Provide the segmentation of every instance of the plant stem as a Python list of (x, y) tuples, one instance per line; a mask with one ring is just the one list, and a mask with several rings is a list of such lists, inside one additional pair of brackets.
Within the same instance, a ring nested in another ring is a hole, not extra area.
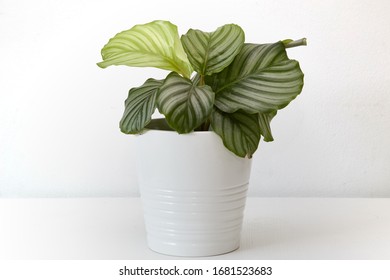
[(202, 128), (203, 131), (208, 131), (210, 126), (210, 119), (208, 119), (203, 123)]
[(200, 75), (199, 87), (200, 86), (206, 85), (205, 84), (205, 76), (204, 75)]
[[(200, 127), (201, 130), (204, 131), (208, 131), (210, 126), (210, 119), (208, 118)], [(200, 75), (199, 87), (200, 86), (204, 86), (205, 84), (205, 75)]]
[(307, 39), (305, 38), (301, 38), (303, 39), (295, 40), (287, 40), (283, 41), (285, 45), (285, 48), (290, 48), (300, 46), (306, 46), (307, 44)]

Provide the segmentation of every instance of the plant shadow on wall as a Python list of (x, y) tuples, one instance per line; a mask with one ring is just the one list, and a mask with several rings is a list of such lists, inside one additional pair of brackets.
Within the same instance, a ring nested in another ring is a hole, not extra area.
[[(141, 25), (137, 25), (130, 29), (119, 33), (108, 42), (102, 50), (103, 61), (97, 64), (103, 68), (113, 65), (122, 65), (138, 67), (154, 67), (171, 71), (164, 80), (149, 79), (140, 87), (130, 89), (125, 105), (125, 111), (120, 124), (121, 131), (127, 134), (139, 134), (146, 128), (169, 130), (174, 130), (181, 134), (197, 131), (213, 131), (221, 137), (226, 148), (238, 156), (251, 158), (258, 147), (261, 137), (266, 141), (273, 141), (270, 126), (270, 122), (279, 109), (283, 108), (299, 95), (303, 87), (303, 74), (297, 61), (288, 58), (285, 48), (306, 45), (306, 39), (281, 41), (271, 44), (257, 44), (245, 43), (244, 31), (237, 25), (233, 24), (224, 25), (213, 32), (206, 32), (191, 29), (180, 38), (176, 26), (167, 21), (155, 21)], [(166, 117), (162, 120), (152, 120), (152, 115), (156, 109)]]
[[(285, 107), (301, 92), (303, 85), (303, 74), (297, 61), (288, 59), (286, 48), (307, 44), (305, 40), (285, 40), (270, 44), (246, 44), (243, 30), (236, 24), (227, 24), (212, 32), (205, 32), (191, 29), (180, 38), (176, 26), (166, 21), (155, 21), (150, 23), (135, 26), (114, 36), (102, 49), (103, 61), (97, 64), (103, 68), (113, 65), (123, 65), (141, 67), (155, 67), (171, 71), (163, 80), (149, 78), (142, 86), (131, 89), (125, 103), (125, 111), (120, 122), (120, 129), (127, 134), (143, 134), (136, 138), (136, 159), (138, 182), (143, 205), (148, 244), (152, 250), (169, 255), (184, 256), (206, 256), (226, 253), (238, 249), (252, 157), (258, 147), (261, 137), (266, 141), (273, 141), (270, 123), (278, 110)], [(152, 116), (157, 108), (166, 118), (152, 120)]]

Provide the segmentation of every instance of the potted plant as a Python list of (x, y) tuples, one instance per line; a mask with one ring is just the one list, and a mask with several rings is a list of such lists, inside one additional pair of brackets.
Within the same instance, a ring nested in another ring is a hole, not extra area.
[[(244, 32), (237, 24), (227, 24), (212, 32), (206, 32), (191, 29), (180, 37), (176, 26), (169, 22), (160, 20), (133, 27), (114, 36), (101, 50), (103, 60), (97, 66), (104, 68), (113, 65), (122, 65), (138, 67), (155, 67), (171, 71), (163, 80), (149, 79), (141, 86), (130, 89), (120, 124), (121, 131), (127, 134), (136, 134), (138, 179), (143, 204), (148, 243), (152, 250), (166, 254), (184, 256), (202, 256), (226, 253), (238, 249), (252, 157), (258, 147), (261, 137), (266, 141), (273, 141), (270, 124), (277, 111), (285, 107), (301, 92), (303, 85), (303, 74), (297, 61), (289, 59), (286, 53), (286, 48), (307, 44), (305, 40), (285, 40), (270, 44), (246, 44)], [(164, 115), (164, 119), (151, 119), (156, 109)]]

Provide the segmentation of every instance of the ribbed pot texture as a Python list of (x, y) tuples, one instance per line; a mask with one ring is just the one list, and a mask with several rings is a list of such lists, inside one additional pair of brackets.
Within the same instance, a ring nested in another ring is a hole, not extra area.
[(251, 160), (238, 157), (224, 147), (220, 138), (214, 132), (198, 132), (182, 135), (169, 131), (150, 130), (142, 135), (136, 137), (137, 163), (138, 180), (143, 206), (148, 245), (152, 250), (163, 254), (178, 256), (207, 256), (228, 253), (238, 248), (240, 243), (240, 237), (251, 166)]

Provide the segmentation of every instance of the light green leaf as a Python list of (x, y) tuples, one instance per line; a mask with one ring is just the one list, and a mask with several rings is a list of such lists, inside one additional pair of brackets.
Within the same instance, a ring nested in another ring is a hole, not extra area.
[(258, 118), (261, 136), (262, 134), (264, 138), (264, 141), (269, 142), (273, 141), (274, 140), (272, 134), (270, 126), (270, 123), (273, 118), (277, 113), (277, 111), (273, 111), (269, 113), (260, 113), (258, 114)]
[(215, 32), (202, 32), (204, 31), (190, 29), (187, 33), (181, 37), (181, 40), (188, 57), (196, 72), (202, 75), (210, 75), (221, 71), (230, 64), (241, 49), (244, 43), (245, 38), (244, 31), (238, 25), (232, 24), (228, 24), (218, 28)]
[(213, 131), (217, 133), (222, 139), (225, 147), (240, 157), (246, 157), (251, 158), (253, 154), (257, 149), (260, 141), (260, 129), (257, 114), (250, 114), (240, 111), (233, 113), (226, 113), (214, 108), (211, 118), (211, 124)]
[(286, 107), (301, 92), (303, 85), (303, 74), (297, 61), (288, 59), (283, 42), (278, 42), (274, 44), (257, 45), (253, 44), (245, 44), (242, 50), (236, 57), (232, 64), (221, 72), (210, 77), (206, 81), (207, 84), (211, 85), (216, 93), (216, 99), (215, 103), (218, 108), (226, 112), (234, 112), (238, 110), (243, 110), (249, 113), (266, 113)]
[(167, 76), (163, 85), (160, 89), (159, 95), (157, 101), (159, 111), (164, 114), (169, 125), (180, 133), (189, 133), (202, 124), (209, 116), (211, 112), (215, 94), (208, 85), (198, 86), (193, 84), (191, 80), (182, 77), (173, 71), (172, 73)]
[(185, 53), (178, 34), (177, 26), (167, 21), (153, 21), (153, 22), (141, 25), (136, 25), (132, 28), (117, 34), (104, 46), (101, 52), (103, 61), (97, 64), (103, 68), (113, 65), (122, 65), (140, 67), (154, 67), (176, 72), (181, 74), (185, 77), (190, 77), (192, 72), (192, 67)]
[(129, 93), (128, 97), (125, 102), (125, 111), (122, 118), (120, 122), (120, 127), (122, 132), (129, 134), (133, 134), (138, 133), (144, 129), (145, 125), (151, 121), (151, 117), (154, 112), (156, 108), (156, 101), (158, 92), (160, 87), (163, 83), (163, 80), (148, 79), (141, 87), (136, 88), (132, 88)]

